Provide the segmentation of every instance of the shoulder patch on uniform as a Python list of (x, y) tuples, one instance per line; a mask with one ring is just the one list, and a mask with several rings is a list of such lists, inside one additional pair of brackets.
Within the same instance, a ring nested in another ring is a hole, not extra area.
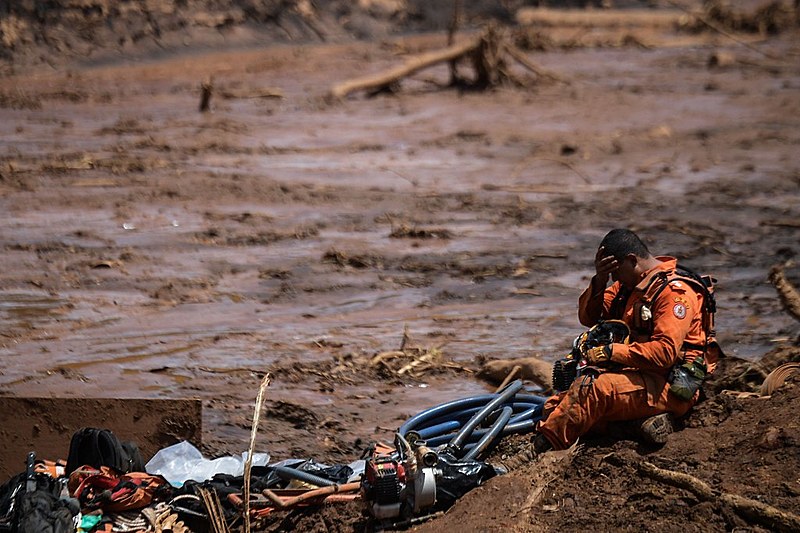
[(676, 318), (681, 319), (685, 318), (686, 314), (686, 307), (684, 304), (680, 303), (676, 303), (673, 307), (673, 313)]

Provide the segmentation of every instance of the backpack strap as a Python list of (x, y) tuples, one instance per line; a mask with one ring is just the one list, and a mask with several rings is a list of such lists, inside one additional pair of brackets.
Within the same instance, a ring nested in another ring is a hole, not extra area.
[(622, 319), (628, 299), (633, 292), (621, 285), (619, 290), (612, 301), (609, 310), (609, 319)]
[(675, 281), (682, 281), (700, 293), (703, 298), (701, 322), (705, 338), (704, 344), (700, 345), (684, 342), (681, 347), (681, 351), (694, 350), (702, 350), (702, 356), (704, 359), (711, 344), (715, 344), (714, 315), (716, 311), (716, 300), (713, 293), (714, 279), (708, 276), (701, 276), (689, 268), (678, 265), (673, 273), (661, 272), (653, 278), (645, 290), (645, 303), (650, 307), (654, 303), (669, 284)]

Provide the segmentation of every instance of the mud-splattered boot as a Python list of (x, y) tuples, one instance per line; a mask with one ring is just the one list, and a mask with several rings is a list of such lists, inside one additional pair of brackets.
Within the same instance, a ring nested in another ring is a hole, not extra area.
[(638, 433), (645, 443), (653, 445), (662, 445), (666, 443), (669, 435), (674, 432), (674, 421), (673, 416), (669, 413), (665, 413), (644, 419), (640, 424)]

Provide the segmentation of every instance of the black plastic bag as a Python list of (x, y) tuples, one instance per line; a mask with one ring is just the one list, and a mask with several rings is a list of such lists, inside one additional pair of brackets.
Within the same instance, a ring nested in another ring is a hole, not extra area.
[(495, 469), (487, 463), (473, 460), (459, 460), (447, 454), (441, 454), (438, 459), (436, 469), (441, 471), (441, 475), (436, 476), (436, 501), (435, 510), (444, 510), (451, 506), (466, 493), (479, 486), (496, 475)]

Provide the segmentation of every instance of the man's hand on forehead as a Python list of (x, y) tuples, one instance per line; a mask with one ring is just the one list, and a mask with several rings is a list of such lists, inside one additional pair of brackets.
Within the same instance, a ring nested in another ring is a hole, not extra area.
[(597, 275), (601, 277), (606, 277), (618, 269), (620, 265), (616, 258), (612, 255), (606, 255), (604, 247), (599, 247), (595, 257), (595, 266)]

